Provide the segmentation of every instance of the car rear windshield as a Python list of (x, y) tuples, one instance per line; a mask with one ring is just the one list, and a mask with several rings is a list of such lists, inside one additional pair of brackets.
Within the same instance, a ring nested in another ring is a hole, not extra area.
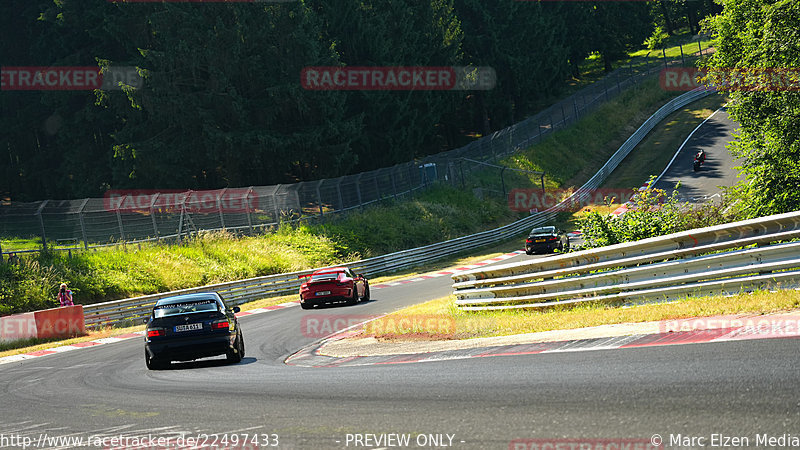
[(327, 273), (314, 275), (310, 278), (312, 282), (317, 281), (331, 281), (337, 279), (339, 274), (338, 272), (334, 273)]
[(554, 234), (555, 232), (555, 227), (543, 227), (539, 228), (536, 228), (532, 230), (530, 234), (531, 236), (535, 235), (548, 234)]
[(202, 300), (182, 303), (168, 304), (156, 306), (154, 309), (154, 317), (159, 318), (169, 316), (205, 312), (214, 312), (218, 311), (218, 306), (215, 300), (211, 299), (206, 300)]

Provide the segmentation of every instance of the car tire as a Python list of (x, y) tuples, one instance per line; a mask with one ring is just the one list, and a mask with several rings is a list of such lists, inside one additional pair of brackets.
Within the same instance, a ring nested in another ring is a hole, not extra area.
[(347, 305), (354, 305), (358, 303), (359, 301), (358, 293), (357, 288), (354, 283), (352, 295), (347, 301)]
[(314, 306), (308, 303), (300, 303), (302, 309), (307, 310), (312, 308)]
[(533, 255), (534, 252), (531, 250), (526, 250), (526, 254), (529, 255)]
[(145, 349), (145, 357), (146, 367), (150, 370), (160, 370), (164, 369), (168, 367), (171, 361), (159, 359), (161, 358), (150, 357), (150, 356)]
[(242, 335), (238, 332), (235, 344), (236, 349), (230, 349), (226, 354), (227, 361), (232, 364), (240, 363), (243, 358), (244, 354), (244, 344)]
[(365, 280), (365, 291), (364, 295), (361, 300), (362, 302), (366, 302), (370, 301), (370, 290), (368, 281)]

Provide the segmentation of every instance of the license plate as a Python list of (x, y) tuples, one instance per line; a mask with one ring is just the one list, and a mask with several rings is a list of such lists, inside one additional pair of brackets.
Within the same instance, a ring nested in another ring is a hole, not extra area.
[(194, 323), (190, 324), (180, 325), (175, 326), (175, 332), (180, 332), (196, 330), (202, 330), (203, 328), (203, 324), (201, 323)]
[(541, 243), (546, 241), (546, 239), (536, 239), (535, 242), (537, 243)]
[(315, 295), (320, 296), (326, 295), (330, 295), (331, 292), (329, 291), (319, 291), (315, 293)]

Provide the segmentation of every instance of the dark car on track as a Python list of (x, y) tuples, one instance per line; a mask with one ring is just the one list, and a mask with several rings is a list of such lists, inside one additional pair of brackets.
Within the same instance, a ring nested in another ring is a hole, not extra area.
[(309, 275), (304, 275), (299, 278), (310, 278), (300, 286), (300, 300), (302, 309), (309, 309), (316, 305), (335, 302), (344, 301), (348, 304), (356, 304), (359, 300), (370, 301), (369, 281), (362, 274), (355, 274), (347, 267), (337, 267), (318, 270)]
[(552, 252), (555, 250), (564, 251), (569, 250), (570, 244), (568, 235), (554, 226), (548, 226), (544, 227), (538, 227), (533, 229), (526, 240), (525, 249), (528, 255), (541, 252)]
[(226, 355), (228, 362), (237, 363), (243, 359), (245, 350), (242, 333), (235, 315), (240, 310), (238, 306), (229, 309), (218, 293), (210, 292), (175, 296), (162, 299), (157, 301), (147, 322), (145, 342), (145, 361), (148, 369), (159, 369), (168, 367), (172, 361), (188, 361), (211, 356)]

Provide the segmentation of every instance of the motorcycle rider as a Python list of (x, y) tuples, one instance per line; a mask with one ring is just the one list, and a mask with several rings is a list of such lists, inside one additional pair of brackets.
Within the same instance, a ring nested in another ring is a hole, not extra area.
[(706, 158), (706, 154), (704, 150), (702, 149), (701, 149), (696, 153), (695, 158), (695, 160), (700, 162), (700, 164), (703, 164), (704, 163)]

